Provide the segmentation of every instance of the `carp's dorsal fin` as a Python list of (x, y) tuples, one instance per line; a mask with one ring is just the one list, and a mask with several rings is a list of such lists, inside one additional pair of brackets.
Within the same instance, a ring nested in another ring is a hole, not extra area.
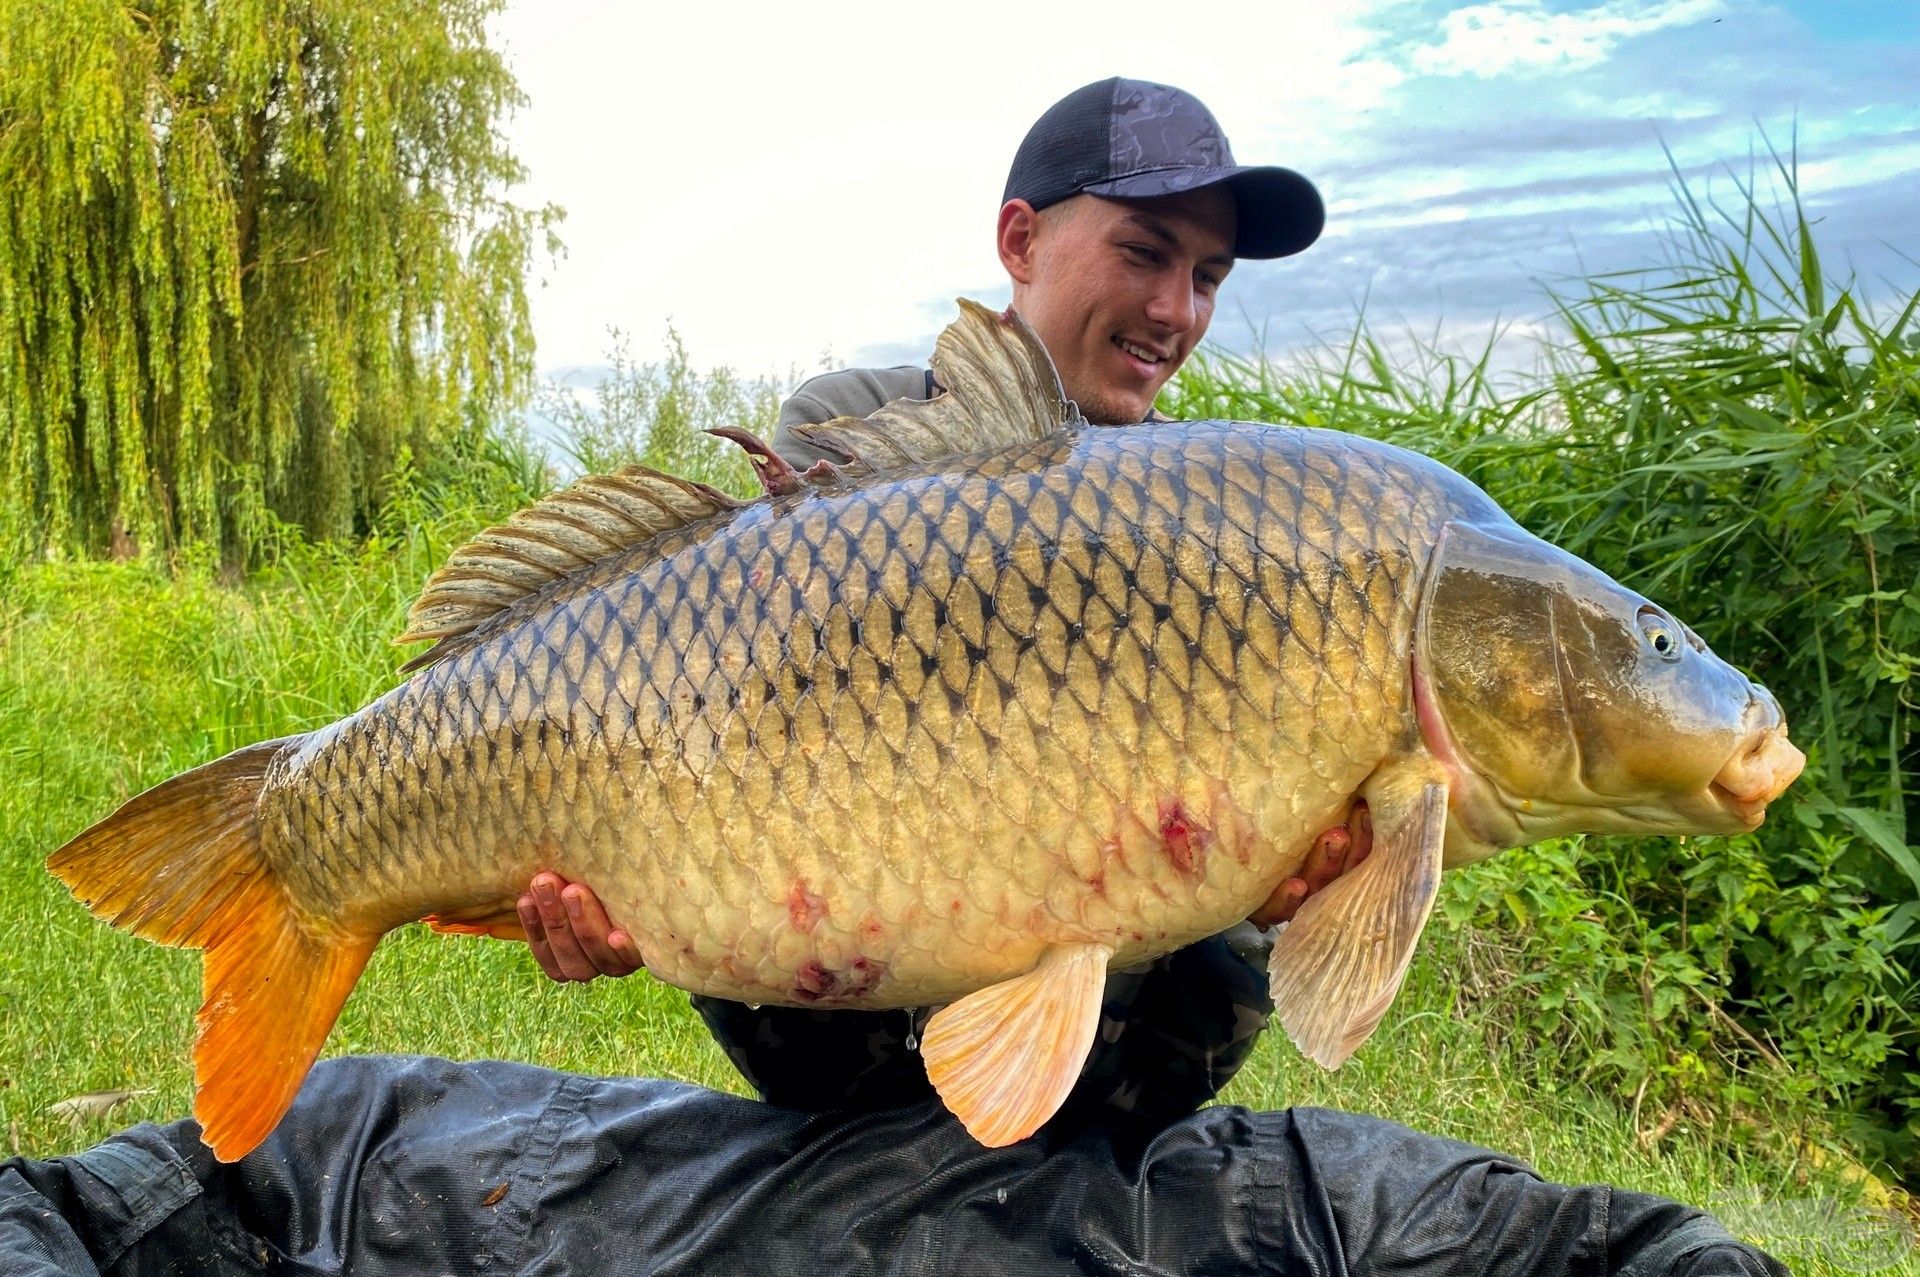
[(1430, 767), (1411, 761), (1378, 771), (1363, 788), (1374, 828), (1374, 846), (1367, 859), (1310, 897), (1277, 937), (1270, 956), (1270, 989), (1277, 1018), (1298, 1050), (1324, 1067), (1337, 1069), (1374, 1031), (1400, 987), (1437, 894), (1447, 821), (1447, 789)]
[(931, 400), (896, 399), (866, 418), (845, 417), (793, 429), (794, 435), (842, 459), (841, 469), (854, 475), (1045, 438), (1066, 426), (1083, 423), (1077, 407), (1067, 400), (1049, 355), (1032, 328), (1012, 310), (1000, 313), (962, 297), (961, 316), (938, 337), (931, 362), (932, 372), (945, 391)]
[(436, 639), (435, 646), (402, 667), (411, 670), (438, 660), (457, 650), (457, 640), (515, 602), (614, 553), (624, 551), (669, 530), (740, 507), (745, 503), (711, 486), (633, 464), (609, 475), (589, 476), (513, 515), (506, 523), (487, 529), (459, 548), (429, 580), (408, 614), (406, 632), (393, 641), (397, 644)]

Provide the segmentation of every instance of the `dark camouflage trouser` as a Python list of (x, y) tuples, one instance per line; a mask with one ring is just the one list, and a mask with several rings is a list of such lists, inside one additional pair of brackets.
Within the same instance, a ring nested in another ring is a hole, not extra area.
[(1515, 1160), (1379, 1120), (1309, 1108), (1269, 1114), (1216, 1106), (1157, 1129), (1057, 1120), (1033, 1138), (995, 1151), (976, 1145), (934, 1099), (869, 1113), (806, 1114), (661, 1080), (597, 1079), (496, 1062), (463, 1065), (423, 1058), (351, 1057), (318, 1065), (289, 1115), (267, 1142), (234, 1166), (214, 1163), (190, 1123), (138, 1127), (70, 1158), (0, 1163), (0, 1272), (8, 1274), (355, 1274), (360, 1277), (424, 1274), (807, 1274), (1290, 1274), (1296, 1277), (1453, 1277), (1564, 1274), (1784, 1277), (1785, 1270), (1687, 1206), (1609, 1188), (1548, 1185)]

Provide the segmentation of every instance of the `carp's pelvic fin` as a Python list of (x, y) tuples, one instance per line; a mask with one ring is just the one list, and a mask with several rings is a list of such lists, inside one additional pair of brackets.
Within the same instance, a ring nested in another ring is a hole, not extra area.
[(921, 1047), (928, 1075), (945, 1105), (983, 1146), (1000, 1147), (1029, 1136), (1056, 1112), (1078, 1079), (1098, 1027), (1110, 950), (1096, 944), (1079, 944), (1050, 947), (1030, 973), (975, 992), (940, 1010), (929, 1020)]
[(1446, 826), (1447, 790), (1424, 768), (1410, 766), (1377, 774), (1363, 790), (1374, 822), (1374, 848), (1365, 861), (1312, 896), (1276, 938), (1270, 957), (1270, 988), (1276, 1016), (1297, 1049), (1326, 1068), (1337, 1068), (1372, 1034), (1400, 987), (1437, 894)]
[(525, 943), (529, 939), (519, 917), (514, 900), (481, 903), (465, 909), (444, 911), (424, 916), (419, 920), (430, 929), (439, 934), (487, 937)]
[(261, 853), (255, 810), (268, 765), (289, 741), (282, 739), (249, 746), (147, 790), (55, 852), (47, 865), (95, 915), (148, 941), (203, 949), (203, 998), (195, 1047), (196, 1116), (203, 1126), (202, 1138), (221, 1161), (235, 1161), (258, 1145), (285, 1114), (378, 938), (326, 933), (304, 926)]
[(938, 337), (930, 366), (944, 393), (930, 400), (897, 399), (865, 418), (842, 417), (825, 423), (795, 427), (794, 435), (845, 460), (842, 467), (853, 475), (1046, 438), (1065, 427), (1085, 424), (1078, 409), (1066, 396), (1046, 349), (1026, 321), (1010, 310), (1001, 314), (963, 297), (958, 301), (962, 314)]

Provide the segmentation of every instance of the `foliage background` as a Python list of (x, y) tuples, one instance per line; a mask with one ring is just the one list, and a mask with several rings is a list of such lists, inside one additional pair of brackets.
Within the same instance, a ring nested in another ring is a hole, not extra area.
[(92, 554), (210, 543), (236, 568), (258, 555), (277, 520), (319, 537), (364, 534), (400, 454), (473, 447), (515, 413), (532, 379), (532, 339), (525, 298), (526, 268), (559, 212), (517, 207), (504, 194), (524, 174), (497, 131), (520, 92), (483, 30), (499, 0), (158, 0), (135, 8), (115, 0), (0, 0), (0, 486), (0, 547), (16, 553)]

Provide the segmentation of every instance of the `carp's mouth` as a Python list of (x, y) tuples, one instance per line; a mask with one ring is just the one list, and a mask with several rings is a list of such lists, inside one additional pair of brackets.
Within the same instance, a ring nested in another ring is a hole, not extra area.
[(1763, 700), (1756, 698), (1749, 712), (1760, 719), (1708, 785), (1708, 795), (1715, 805), (1750, 831), (1762, 822), (1767, 807), (1799, 776), (1806, 762), (1804, 753), (1789, 742), (1778, 706), (1769, 695)]

